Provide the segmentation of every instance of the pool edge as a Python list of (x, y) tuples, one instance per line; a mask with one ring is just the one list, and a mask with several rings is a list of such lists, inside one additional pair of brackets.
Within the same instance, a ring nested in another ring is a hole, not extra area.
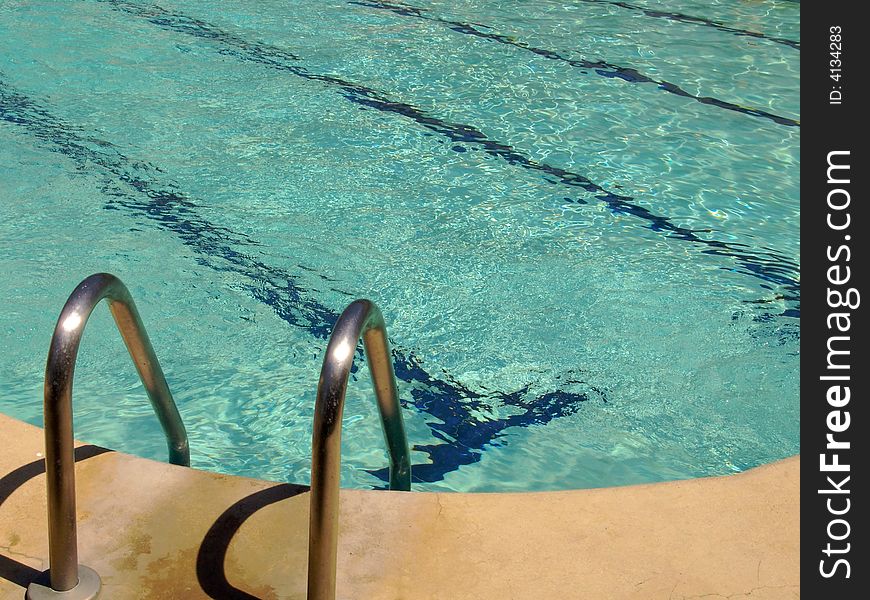
[[(339, 598), (685, 598), (703, 595), (774, 599), (799, 597), (799, 455), (739, 474), (645, 485), (570, 491), (479, 494), (342, 490), (338, 567)], [(99, 571), (107, 598), (221, 598), (244, 592), (258, 598), (304, 598), (307, 555), (308, 488), (187, 469), (114, 452), (90, 451), (77, 464), (79, 561)], [(0, 598), (21, 598), (27, 578), (47, 567), (45, 479), (39, 468), (43, 430), (0, 414), (0, 482)]]

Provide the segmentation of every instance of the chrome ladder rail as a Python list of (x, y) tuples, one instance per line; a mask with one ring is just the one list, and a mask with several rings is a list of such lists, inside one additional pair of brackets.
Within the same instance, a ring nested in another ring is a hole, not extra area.
[(336, 323), (327, 347), (319, 380), (315, 408), (312, 450), (308, 572), (308, 600), (335, 600), (339, 494), (341, 423), (348, 379), (359, 339), (363, 339), (368, 366), (371, 373), (390, 462), (390, 490), (410, 490), (411, 474), (410, 456), (383, 317), (377, 306), (369, 300), (356, 300), (347, 307)]
[(27, 600), (89, 600), (96, 597), (101, 587), (99, 575), (91, 569), (78, 563), (75, 494), (75, 469), (72, 409), (72, 390), (76, 358), (85, 326), (93, 310), (100, 301), (107, 299), (113, 317), (167, 438), (171, 464), (189, 466), (190, 458), (187, 434), (161, 368), (129, 291), (120, 279), (110, 274), (98, 273), (87, 278), (78, 285), (65, 304), (54, 331), (46, 365), (44, 392), (45, 459), (48, 503), (50, 588), (35, 582), (29, 586), (26, 595)]

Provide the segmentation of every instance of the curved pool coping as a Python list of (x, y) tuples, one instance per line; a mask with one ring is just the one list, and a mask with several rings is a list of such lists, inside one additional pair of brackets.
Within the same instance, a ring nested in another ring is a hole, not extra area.
[[(507, 493), (448, 493), (341, 490), (337, 597), (360, 599), (514, 599), (729, 598), (774, 599), (799, 597), (799, 455), (735, 475), (644, 485), (570, 491)], [(77, 453), (79, 560), (101, 573), (105, 599), (305, 598), (309, 488), (188, 469), (80, 444)], [(25, 585), (48, 566), (42, 429), (0, 414), (0, 597), (21, 599)]]

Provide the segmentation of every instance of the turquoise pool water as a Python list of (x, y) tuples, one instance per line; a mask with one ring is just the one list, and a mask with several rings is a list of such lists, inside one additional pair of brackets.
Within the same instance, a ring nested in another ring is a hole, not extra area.
[[(419, 490), (536, 490), (618, 485), (736, 472), (799, 450), (799, 4), (791, 2), (508, 1), (162, 2), (129, 1), (0, 2), (0, 322), (0, 411), (39, 425), (44, 360), (55, 320), (69, 292), (88, 274), (104, 270), (120, 276), (133, 292), (190, 434), (194, 467), (282, 481), (307, 482), (314, 393), (328, 331), (343, 307), (359, 296), (377, 301), (387, 319)], [(81, 439), (148, 457), (165, 459), (163, 437), (105, 307), (93, 316), (80, 353), (75, 386), (76, 433)], [(383, 486), (384, 449), (368, 374), (361, 368), (348, 390), (343, 439), (344, 486)]]

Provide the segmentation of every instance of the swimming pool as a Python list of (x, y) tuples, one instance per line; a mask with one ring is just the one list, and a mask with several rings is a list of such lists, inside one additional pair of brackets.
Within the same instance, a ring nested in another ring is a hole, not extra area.
[[(0, 8), (0, 251), (3, 261), (0, 376), (0, 410), (39, 425), (44, 361), (55, 319), (73, 286), (92, 272), (112, 271), (130, 286), (189, 431), (194, 467), (281, 481), (308, 481), (313, 400), (326, 338), (337, 315), (355, 297), (377, 301), (388, 323), (418, 489), (469, 491), (555, 489), (618, 485), (740, 471), (799, 451), (799, 4), (790, 2), (667, 2), (588, 0), (573, 2), (380, 2), (143, 2), (84, 0), (66, 3), (5, 2)], [(163, 460), (162, 435), (107, 311), (95, 313), (80, 352), (74, 398), (79, 439)], [(375, 403), (365, 368), (348, 388), (343, 441), (343, 486), (383, 486), (385, 458)]]

